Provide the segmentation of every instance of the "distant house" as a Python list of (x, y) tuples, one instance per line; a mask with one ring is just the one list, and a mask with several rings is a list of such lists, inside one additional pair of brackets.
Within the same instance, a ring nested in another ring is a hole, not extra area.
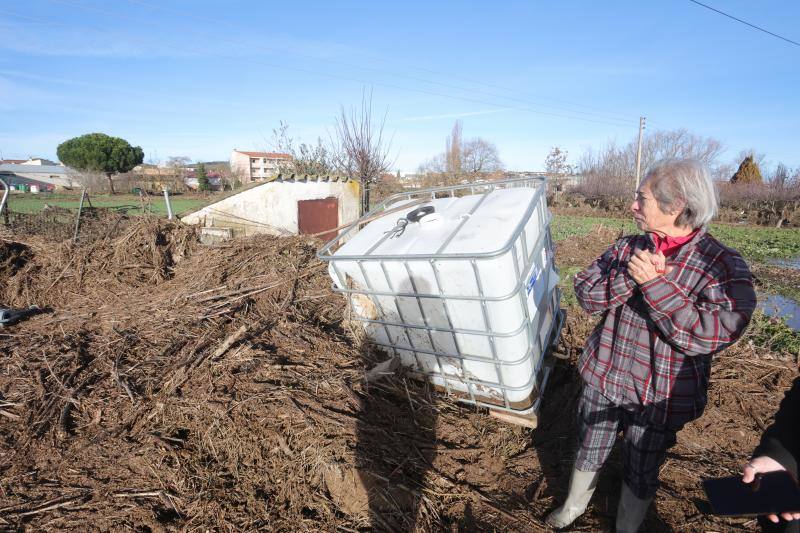
[(181, 218), (182, 222), (201, 226), (201, 234), (212, 234), (232, 236), (247, 236), (255, 234), (288, 235), (293, 234), (319, 234), (323, 239), (335, 237), (337, 227), (358, 220), (360, 205), (360, 182), (337, 176), (311, 176), (279, 175), (263, 182), (251, 185), (199, 210)]
[(170, 169), (156, 165), (152, 164), (141, 164), (136, 166), (132, 170), (132, 172), (138, 175), (143, 176), (153, 176), (158, 177), (170, 173)]
[[(224, 189), (225, 182), (219, 172), (212, 171), (206, 173), (211, 190), (215, 191), (219, 191)], [(184, 176), (183, 180), (186, 187), (191, 190), (199, 190), (199, 182), (194, 169), (193, 169)]]
[(58, 163), (47, 159), (41, 158), (30, 157), (26, 160), (14, 159), (10, 159), (0, 160), (0, 164), (32, 165), (42, 165), (57, 166), (60, 164)]
[(59, 166), (59, 163), (52, 161), (47, 159), (41, 158), (30, 157), (29, 159), (20, 164), (24, 165), (28, 165), (49, 166)]
[(264, 180), (278, 175), (281, 171), (281, 165), (285, 164), (292, 161), (292, 157), (290, 154), (270, 152), (242, 151), (235, 149), (231, 152), (230, 163), (230, 168), (233, 175), (239, 178), (242, 183), (249, 183)]
[(0, 164), (0, 174), (6, 181), (29, 180), (51, 185), (55, 188), (71, 188), (80, 186), (78, 179), (78, 173), (71, 168), (61, 165), (21, 164)]

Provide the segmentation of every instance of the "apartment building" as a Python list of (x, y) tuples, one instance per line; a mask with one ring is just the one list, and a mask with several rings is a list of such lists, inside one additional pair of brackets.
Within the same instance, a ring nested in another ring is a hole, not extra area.
[(279, 174), (281, 170), (281, 165), (291, 162), (292, 158), (291, 154), (268, 152), (242, 151), (235, 149), (231, 152), (230, 163), (231, 173), (243, 183), (248, 183), (262, 180), (273, 177)]

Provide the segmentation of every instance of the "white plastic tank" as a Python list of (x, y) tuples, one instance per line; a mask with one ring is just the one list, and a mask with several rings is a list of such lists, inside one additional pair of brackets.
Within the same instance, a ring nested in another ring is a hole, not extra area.
[(418, 192), (391, 198), (321, 250), (319, 256), (329, 261), (329, 272), (334, 282), (334, 289), (349, 295), (355, 319), (362, 321), (371, 341), (397, 356), (413, 370), (430, 378), (433, 383), (474, 403), (520, 411), (533, 408), (539, 394), (542, 358), (553, 336), (559, 317), (558, 275), (554, 267), (544, 180), (526, 179)]

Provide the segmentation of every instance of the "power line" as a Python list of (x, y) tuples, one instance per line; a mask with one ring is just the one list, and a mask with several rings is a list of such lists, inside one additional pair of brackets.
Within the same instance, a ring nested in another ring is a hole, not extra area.
[[(415, 87), (408, 87), (386, 82), (379, 82), (294, 66), (289, 66), (273, 63), (260, 59), (249, 62), (257, 62), (271, 67), (348, 81), (354, 81), (361, 84), (380, 86), (479, 104), (511, 109), (537, 114), (614, 126), (629, 126), (636, 123), (631, 119), (597, 116), (597, 113), (561, 108), (520, 99), (457, 86), (407, 75), (388, 73), (397, 77), (406, 78), (474, 94), (481, 94), (491, 97), (520, 102), (528, 105), (524, 106), (515, 105), (511, 106), (482, 98), (463, 96)], [(123, 14), (71, 2), (67, 0), (48, 0), (51, 2), (106, 15), (110, 17), (153, 26), (153, 22), (138, 20)], [(254, 48), (252, 44), (242, 41), (218, 36), (216, 41), (226, 41), (234, 45)], [(360, 68), (386, 74), (378, 69), (361, 67), (339, 61), (338, 63), (353, 68)], [(531, 105), (565, 112), (569, 114), (533, 109)], [(184, 51), (201, 54), (201, 51), (183, 46)], [(130, 0), (131, 2), (150, 7), (153, 5), (145, 2)], [(195, 15), (183, 13), (188, 18), (200, 19)], [(289, 53), (301, 57), (310, 57), (294, 52)], [(335, 63), (338, 61), (326, 59), (327, 63)], [(84, 26), (99, 31), (105, 30)], [(590, 115), (589, 117), (574, 115)], [(272, 52), (275, 50), (265, 49)]]
[[(369, 59), (384, 63), (393, 63), (438, 76), (457, 79), (473, 84), (549, 101), (564, 105), (586, 109), (587, 111), (565, 108), (500, 94), (458, 86), (452, 84), (405, 74), (394, 74), (400, 77), (433, 85), (505, 99), (542, 107), (573, 113), (596, 116), (597, 118), (622, 121), (626, 123), (635, 123), (630, 116), (614, 112), (601, 111), (583, 104), (536, 95), (520, 93), (518, 90), (498, 85), (452, 73), (445, 73), (403, 61), (389, 60), (378, 56), (362, 53), (361, 55)], [(223, 24), (238, 30), (239, 26), (225, 20), (202, 17), (189, 12), (151, 3), (143, 0), (127, 0), (127, 2), (154, 10), (170, 12), (185, 18), (216, 24)], [(384, 74), (387, 72), (373, 67), (355, 64), (335, 59), (325, 58), (326, 62), (362, 70), (372, 71)], [(286, 52), (260, 46), (255, 47), (268, 52), (276, 52), (308, 59), (319, 60), (319, 58), (294, 51)], [(248, 48), (253, 46), (238, 40), (238, 44), (247, 44)], [(61, 3), (67, 3), (63, 0), (50, 0)], [(222, 40), (235, 41), (223, 38)]]
[(800, 47), (800, 43), (777, 34), (758, 26), (719, 10), (696, 0), (688, 0), (691, 2), (731, 19), (772, 36), (787, 42), (793, 45)]
[[(616, 113), (599, 112), (585, 105), (545, 98), (552, 101), (574, 107), (580, 107), (590, 111), (584, 111), (566, 108), (486, 91), (468, 88), (441, 81), (428, 79), (401, 73), (388, 73), (394, 76), (414, 81), (470, 93), (508, 100), (553, 110), (582, 115), (587, 115), (597, 119), (621, 122), (626, 125), (635, 123), (629, 116)], [(192, 13), (151, 3), (141, 0), (126, 0), (130, 3), (140, 5), (152, 9), (171, 12), (185, 18), (217, 24), (221, 23), (239, 29), (229, 21), (198, 16)], [(350, 68), (375, 72), (381, 74), (387, 74), (384, 70), (330, 58), (326, 58), (325, 62), (344, 66)], [(512, 89), (495, 86), (449, 74), (438, 73), (434, 70), (418, 67), (412, 64), (400, 63), (415, 69), (441, 76), (459, 78), (488, 87), (493, 87), (508, 91), (516, 92)], [(217, 40), (227, 41), (231, 43), (270, 52), (277, 52), (277, 50), (259, 45), (255, 45), (239, 40), (223, 37)], [(280, 53), (318, 61), (318, 57), (293, 51), (280, 51)], [(366, 55), (371, 58), (382, 62), (387, 61), (379, 57)], [(52, 2), (68, 4), (67, 0), (50, 0)], [(119, 13), (106, 11), (103, 13), (118, 17)]]

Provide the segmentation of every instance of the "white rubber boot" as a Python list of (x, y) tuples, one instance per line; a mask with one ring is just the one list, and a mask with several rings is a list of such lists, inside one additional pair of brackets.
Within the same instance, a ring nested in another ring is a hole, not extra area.
[(580, 516), (584, 513), (596, 487), (599, 474), (599, 472), (586, 472), (575, 469), (573, 469), (570, 480), (568, 494), (566, 500), (562, 506), (555, 510), (546, 517), (545, 522), (548, 526), (557, 529), (565, 528), (571, 524)]
[(641, 525), (646, 515), (649, 506), (654, 498), (641, 499), (634, 495), (625, 482), (623, 480), (620, 499), (617, 512), (616, 525), (616, 533), (636, 533)]

